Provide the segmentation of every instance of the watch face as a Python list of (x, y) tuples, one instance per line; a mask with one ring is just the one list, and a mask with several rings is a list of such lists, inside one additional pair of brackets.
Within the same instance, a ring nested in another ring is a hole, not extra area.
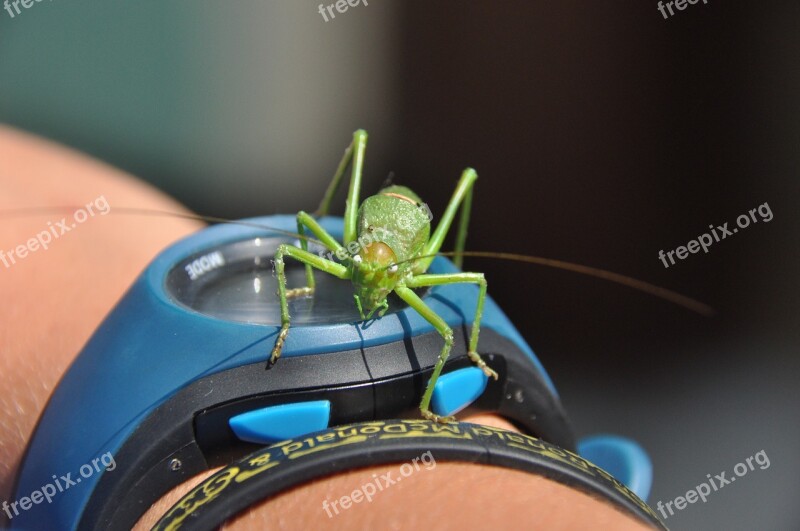
[[(298, 243), (284, 238), (248, 238), (247, 239), (207, 249), (190, 256), (176, 264), (167, 275), (165, 287), (168, 294), (178, 303), (196, 312), (223, 320), (281, 326), (277, 276), (273, 271), (272, 259), (280, 243)], [(314, 295), (289, 298), (289, 312), (293, 326), (307, 324), (341, 324), (361, 321), (354, 299), (353, 284), (348, 280), (343, 280), (314, 269), (316, 285)], [(293, 258), (285, 258), (285, 271), (288, 290), (306, 287), (305, 267)], [(389, 313), (406, 308), (405, 304), (393, 294), (389, 296)], [(328, 250), (315, 245), (309, 245), (309, 251), (335, 261), (335, 255), (328, 256)]]

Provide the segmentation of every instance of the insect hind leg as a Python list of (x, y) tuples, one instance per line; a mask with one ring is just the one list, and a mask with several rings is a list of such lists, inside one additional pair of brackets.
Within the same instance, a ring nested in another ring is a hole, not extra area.
[(470, 167), (463, 171), (455, 190), (433, 234), (423, 249), (421, 255), (426, 257), (418, 261), (415, 269), (415, 273), (425, 273), (433, 260), (435, 254), (439, 252), (444, 240), (459, 209), (461, 206), (459, 227), (456, 239), (456, 256), (453, 260), (457, 266), (461, 268), (463, 258), (462, 254), (465, 244), (472, 200), (472, 189), (478, 176), (475, 170)]
[(315, 214), (318, 217), (327, 215), (332, 200), (341, 183), (347, 168), (352, 162), (352, 169), (344, 218), (344, 231), (343, 240), (346, 245), (357, 238), (357, 216), (363, 169), (364, 156), (368, 135), (366, 131), (360, 129), (354, 132), (352, 141), (347, 148)]

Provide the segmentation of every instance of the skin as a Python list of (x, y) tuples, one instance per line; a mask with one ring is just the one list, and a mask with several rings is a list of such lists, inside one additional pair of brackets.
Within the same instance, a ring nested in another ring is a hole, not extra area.
[[(48, 250), (35, 251), (8, 269), (0, 262), (0, 323), (0, 351), (4, 365), (0, 373), (0, 494), (0, 500), (11, 500), (12, 482), (27, 441), (48, 398), (63, 373), (100, 322), (148, 262), (164, 247), (202, 227), (198, 222), (174, 218), (113, 215), (114, 205), (183, 212), (179, 205), (152, 188), (115, 169), (54, 144), (9, 128), (0, 127), (0, 209), (72, 205), (68, 211), (28, 217), (0, 218), (0, 249), (9, 251), (44, 229), (47, 221), (56, 221), (103, 194), (111, 206), (111, 215), (93, 217), (53, 242)], [(608, 528), (630, 530), (647, 528), (611, 506), (555, 482), (534, 475), (479, 465), (438, 462), (435, 469), (416, 472), (401, 483), (379, 493), (371, 503), (360, 502), (330, 519), (321, 507), (322, 500), (338, 500), (372, 479), (372, 473), (398, 475), (396, 464), (352, 471), (295, 488), (265, 502), (226, 525), (226, 529), (263, 529), (267, 525), (284, 529), (335, 528), (362, 529), (403, 528), (470, 529), (479, 521), (481, 526), (561, 529)], [(148, 529), (178, 498), (208, 474), (204, 474), (169, 492), (143, 517), (136, 529)], [(501, 419), (489, 415), (468, 420), (513, 429)]]

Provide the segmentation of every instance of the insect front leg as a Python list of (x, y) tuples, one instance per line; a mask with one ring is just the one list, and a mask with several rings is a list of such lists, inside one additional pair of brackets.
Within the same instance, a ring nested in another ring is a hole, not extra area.
[(484, 373), (488, 377), (498, 380), (498, 374), (486, 364), (477, 351), (481, 318), (487, 291), (487, 283), (483, 273), (456, 273), (452, 274), (426, 274), (414, 276), (405, 282), (407, 287), (427, 287), (458, 283), (473, 283), (479, 285), (479, 291), (474, 320), (472, 326), (468, 351), (468, 356)]
[(420, 404), (420, 412), (424, 418), (442, 423), (454, 422), (456, 417), (448, 416), (440, 416), (431, 412), (429, 408), (434, 388), (452, 348), (453, 340), (453, 334), (452, 330), (443, 319), (426, 305), (411, 289), (399, 285), (395, 290), (396, 294), (435, 327), (444, 340), (444, 344), (436, 363)]
[[(308, 228), (316, 238), (322, 242), (327, 248), (338, 256), (346, 256), (346, 249), (340, 245), (336, 239), (332, 236), (310, 215), (302, 211), (297, 214), (297, 230), (300, 235), (305, 236), (305, 229)], [(315, 282), (312, 267), (309, 263), (305, 263), (307, 287), (301, 288), (297, 288), (287, 291), (287, 297), (292, 298), (290, 297), (313, 294), (315, 287)], [(303, 251), (308, 251), (308, 243), (306, 238), (300, 238), (300, 244)]]
[(349, 279), (349, 272), (346, 267), (288, 244), (280, 244), (275, 254), (274, 263), (278, 281), (278, 293), (281, 309), (281, 328), (267, 364), (267, 369), (271, 368), (277, 361), (280, 356), (289, 331), (290, 319), (288, 308), (288, 301), (290, 295), (286, 288), (286, 283), (284, 257), (292, 257), (300, 262), (342, 279)]

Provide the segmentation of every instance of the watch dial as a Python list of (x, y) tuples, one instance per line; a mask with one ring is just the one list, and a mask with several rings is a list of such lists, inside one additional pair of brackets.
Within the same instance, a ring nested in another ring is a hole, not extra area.
[[(272, 260), (278, 244), (298, 242), (281, 238), (254, 238), (224, 245), (195, 254), (178, 263), (167, 275), (166, 291), (179, 303), (197, 312), (224, 320), (274, 325), (281, 325), (277, 277), (273, 271)], [(342, 280), (314, 269), (316, 286), (314, 295), (295, 297), (288, 300), (292, 325), (350, 323), (361, 320), (353, 298), (354, 290), (350, 280)], [(305, 267), (291, 258), (285, 258), (287, 289), (306, 287)], [(389, 313), (405, 308), (405, 303), (393, 294), (389, 298)], [(311, 244), (308, 251), (328, 257), (328, 250)]]

